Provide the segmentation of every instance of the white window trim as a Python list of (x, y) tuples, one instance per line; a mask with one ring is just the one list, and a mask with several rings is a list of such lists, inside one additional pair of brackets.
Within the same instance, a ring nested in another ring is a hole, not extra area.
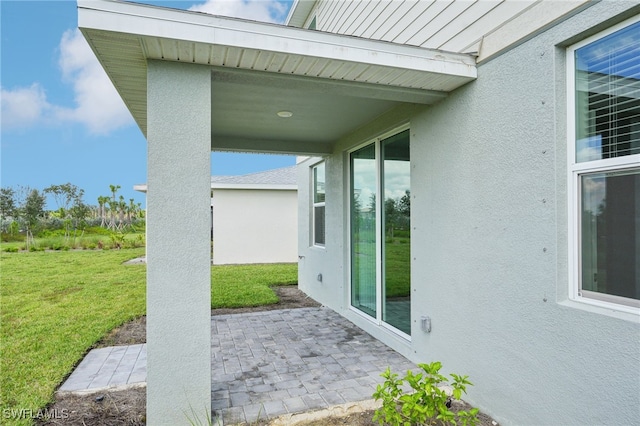
[[(314, 164), (310, 167), (311, 181), (311, 234), (311, 246), (318, 248), (325, 249), (326, 243), (326, 162), (323, 160)], [(316, 168), (321, 165), (324, 165), (325, 169), (325, 201), (316, 203), (315, 200), (316, 191), (315, 182), (315, 172)], [(316, 207), (325, 207), (325, 233), (324, 237), (325, 243), (323, 244), (316, 243)]]
[(640, 308), (615, 302), (615, 300), (631, 300), (612, 295), (607, 295), (581, 290), (581, 266), (580, 251), (581, 243), (580, 220), (580, 177), (587, 174), (599, 172), (610, 172), (620, 170), (640, 168), (640, 154), (583, 162), (576, 162), (576, 127), (575, 118), (576, 114), (575, 95), (575, 51), (639, 21), (640, 16), (636, 16), (611, 27), (568, 47), (566, 51), (567, 112), (567, 140), (568, 226), (568, 245), (569, 299), (579, 303), (609, 310), (633, 314), (640, 316)]
[[(382, 306), (383, 302), (382, 293), (382, 282), (384, 271), (382, 261), (376, 261), (376, 319), (370, 316), (355, 307), (351, 305), (352, 296), (351, 291), (352, 286), (351, 279), (352, 275), (351, 266), (351, 214), (347, 213), (347, 226), (348, 232), (346, 248), (347, 281), (348, 285), (347, 298), (348, 296), (347, 305), (349, 310), (364, 319), (368, 322), (372, 323), (394, 335), (399, 337), (408, 342), (412, 340), (411, 336), (387, 323), (382, 320)], [(354, 146), (346, 151), (347, 175), (345, 190), (345, 200), (348, 207), (347, 211), (351, 213), (351, 198), (350, 194), (351, 188), (351, 154), (356, 151), (371, 144), (375, 144), (376, 168), (376, 188), (377, 194), (380, 194), (382, 189), (382, 181), (380, 178), (383, 172), (382, 166), (379, 160), (381, 156), (381, 142), (386, 139), (410, 129), (410, 124), (406, 123), (391, 130), (369, 139)], [(382, 222), (382, 210), (384, 207), (380, 199), (384, 197), (376, 196), (376, 239), (379, 243), (384, 238), (382, 227), (377, 225)], [(382, 244), (376, 244), (376, 255), (377, 259), (382, 259)]]

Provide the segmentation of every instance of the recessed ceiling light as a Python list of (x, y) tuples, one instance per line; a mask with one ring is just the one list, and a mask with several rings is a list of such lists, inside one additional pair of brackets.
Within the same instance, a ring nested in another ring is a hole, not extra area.
[(277, 115), (282, 118), (289, 118), (293, 116), (293, 113), (290, 111), (285, 110), (277, 112)]

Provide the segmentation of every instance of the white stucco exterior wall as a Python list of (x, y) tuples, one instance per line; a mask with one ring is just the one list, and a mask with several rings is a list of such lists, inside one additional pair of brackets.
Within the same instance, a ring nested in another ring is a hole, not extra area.
[[(469, 375), (473, 385), (466, 399), (504, 424), (612, 424), (636, 424), (640, 414), (640, 319), (634, 315), (620, 315), (568, 301), (568, 246), (565, 46), (607, 27), (601, 23), (609, 20), (620, 21), (638, 11), (636, 2), (606, 2), (601, 2), (478, 68), (478, 80), (452, 93), (447, 99), (430, 108), (407, 107), (395, 110), (340, 142), (327, 161), (327, 243), (324, 252), (308, 247), (309, 203), (300, 203), (300, 240), (301, 246), (300, 287), (311, 296), (333, 308), (416, 362), (443, 361), (445, 371)], [(348, 164), (346, 151), (408, 121), (411, 133), (412, 239), (412, 340), (405, 341), (348, 309)], [(309, 187), (308, 163), (300, 164), (300, 191)], [(418, 320), (422, 314), (432, 317), (432, 333), (421, 332)], [(320, 283), (314, 280), (318, 272), (329, 278)]]
[[(211, 285), (209, 233), (211, 118), (211, 76), (209, 67), (195, 65), (149, 60), (148, 65), (148, 179), (147, 207), (147, 423), (151, 425), (171, 425), (200, 423), (211, 416), (211, 338), (210, 293)], [(184, 217), (190, 218), (186, 227)]]
[(280, 263), (290, 263), (297, 262), (297, 190), (256, 189), (214, 189), (212, 198), (213, 214), (214, 264)]

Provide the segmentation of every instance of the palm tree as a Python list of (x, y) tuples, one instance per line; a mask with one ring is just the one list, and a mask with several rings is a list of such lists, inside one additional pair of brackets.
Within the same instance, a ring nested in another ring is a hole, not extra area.
[(125, 224), (125, 216), (127, 205), (122, 195), (120, 195), (118, 205), (118, 216), (119, 222), (118, 227), (120, 228), (124, 228)]
[(136, 207), (134, 203), (134, 199), (130, 197), (129, 202), (129, 204), (127, 210), (128, 220), (131, 224), (136, 216), (137, 210), (136, 212)]
[(99, 196), (98, 199), (99, 206), (98, 210), (98, 214), (101, 218), (101, 222), (100, 226), (102, 227), (106, 227), (106, 215), (105, 204), (109, 202), (109, 197), (105, 196)]
[(115, 215), (118, 209), (118, 205), (116, 201), (116, 195), (117, 191), (122, 187), (119, 185), (109, 185), (112, 193), (111, 202), (109, 203), (110, 207), (110, 223), (109, 228), (113, 228), (114, 231), (116, 227), (115, 219)]

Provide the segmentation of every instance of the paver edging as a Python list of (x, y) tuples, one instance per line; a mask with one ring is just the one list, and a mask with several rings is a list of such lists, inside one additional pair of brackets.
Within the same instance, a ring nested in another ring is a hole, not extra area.
[(312, 411), (282, 415), (270, 421), (268, 426), (292, 426), (301, 425), (311, 421), (318, 421), (330, 417), (344, 417), (353, 414), (361, 413), (365, 411), (378, 409), (381, 405), (381, 403), (371, 399), (357, 402), (351, 402), (335, 405), (324, 409)]

